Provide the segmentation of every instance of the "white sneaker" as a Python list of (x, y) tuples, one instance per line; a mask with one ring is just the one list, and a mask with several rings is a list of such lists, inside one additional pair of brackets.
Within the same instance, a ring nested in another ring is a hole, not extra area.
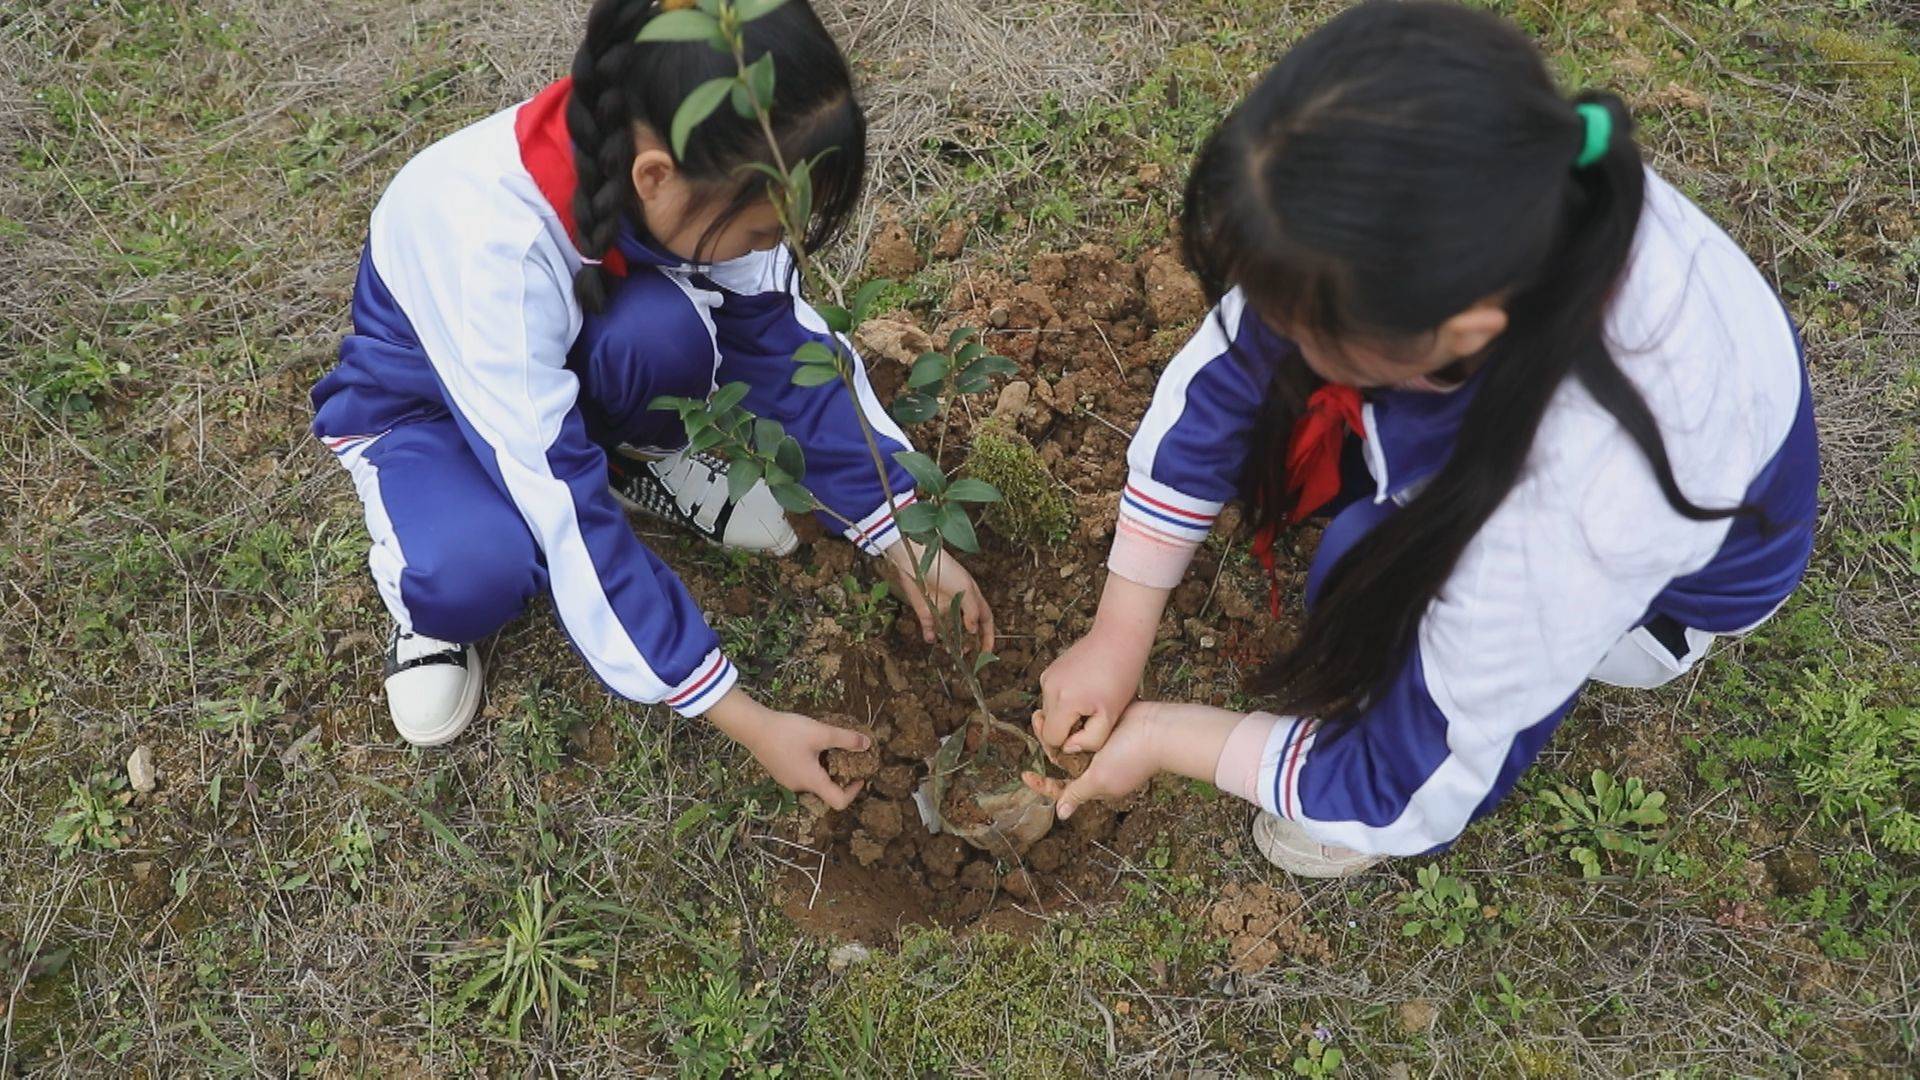
[(1308, 836), (1297, 824), (1261, 810), (1253, 823), (1252, 832), (1256, 848), (1272, 864), (1296, 876), (1312, 878), (1336, 878), (1352, 876), (1384, 861), (1387, 856), (1366, 854), (1317, 842)]
[(765, 480), (757, 482), (737, 504), (728, 501), (728, 462), (714, 455), (684, 451), (662, 458), (650, 458), (622, 449), (608, 453), (610, 491), (629, 510), (687, 527), (708, 541), (741, 550), (785, 556), (798, 547), (798, 537)]
[(446, 642), (396, 629), (390, 641), (386, 664), (385, 692), (395, 728), (405, 741), (420, 747), (440, 747), (457, 737), (478, 713), (484, 679), (480, 658), (473, 646)]

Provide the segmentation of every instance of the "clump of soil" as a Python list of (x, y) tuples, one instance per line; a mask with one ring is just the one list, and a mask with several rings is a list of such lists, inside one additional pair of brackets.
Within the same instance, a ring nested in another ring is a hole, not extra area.
[(870, 745), (863, 752), (833, 748), (825, 752), (824, 763), (830, 778), (843, 787), (853, 782), (873, 779), (881, 769), (883, 762), (880, 739), (873, 726), (843, 714), (830, 714), (818, 718), (824, 723), (857, 731), (868, 736)]
[(1269, 968), (1283, 953), (1331, 964), (1333, 957), (1328, 941), (1305, 927), (1305, 901), (1297, 891), (1279, 889), (1262, 882), (1228, 884), (1208, 911), (1209, 924), (1228, 941), (1228, 964), (1233, 970), (1250, 974)]
[[(989, 531), (983, 553), (965, 560), (993, 606), (1000, 631), (999, 661), (981, 672), (995, 715), (1026, 718), (1034, 708), (1040, 673), (1090, 625), (1112, 535), (1129, 434), (1150, 401), (1158, 371), (1181, 344), (1205, 301), (1168, 246), (1129, 261), (1104, 246), (1089, 246), (1037, 258), (1023, 281), (992, 270), (968, 270), (935, 316), (905, 309), (862, 339), (879, 398), (896, 397), (919, 347), (963, 325), (982, 329), (982, 342), (1021, 366), (997, 400), (953, 410), (912, 432), (922, 445), (937, 445), (943, 422), (948, 449), (974, 445), (980, 424), (1030, 450), (1069, 509), (1043, 543), (1016, 543)], [(1202, 821), (1220, 830), (1223, 844), (1244, 828), (1245, 809), (1227, 800), (1201, 802), (1177, 787), (1129, 804), (1087, 803), (1022, 852), (980, 852), (950, 833), (930, 833), (913, 798), (944, 738), (969, 723), (974, 709), (939, 653), (924, 646), (910, 617), (902, 616), (891, 631), (861, 642), (833, 619), (841, 606), (825, 599), (798, 653), (851, 715), (873, 718), (870, 726), (832, 718), (874, 734), (874, 751), (828, 756), (835, 778), (867, 780), (855, 805), (838, 813), (808, 799), (793, 824), (794, 838), (820, 854), (800, 857), (786, 884), (785, 910), (800, 928), (819, 935), (883, 945), (904, 925), (932, 923), (964, 928), (1017, 929), (1062, 908), (1111, 896), (1126, 873), (1159, 845), (1184, 866)], [(1221, 573), (1219, 551), (1203, 549), (1159, 636), (1182, 662), (1150, 664), (1144, 697), (1194, 698), (1231, 690), (1291, 632), (1267, 616), (1265, 582), (1235, 567)], [(973, 792), (1018, 784), (1025, 751), (1009, 744), (1003, 752), (990, 744), (986, 773), (960, 778), (946, 811), (961, 821), (980, 819), (961, 804)], [(820, 543), (792, 584), (828, 599), (846, 574), (860, 572), (845, 544)], [(1296, 596), (1310, 542), (1283, 544), (1283, 588)], [(876, 253), (910, 266), (904, 232), (887, 229)], [(1251, 912), (1237, 923), (1241, 938), (1268, 938)], [(1068, 776), (1083, 771), (1092, 754), (1062, 755)], [(1310, 933), (1291, 944), (1276, 931), (1283, 947), (1313, 950)], [(1266, 899), (1284, 917), (1293, 910), (1282, 897)], [(1219, 530), (1231, 534), (1238, 518), (1229, 509)], [(1157, 674), (1179, 681), (1155, 687)]]

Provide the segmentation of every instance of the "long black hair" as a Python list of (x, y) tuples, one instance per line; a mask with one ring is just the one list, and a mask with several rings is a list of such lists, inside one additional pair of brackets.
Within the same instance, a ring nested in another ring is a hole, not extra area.
[[(1516, 484), (1549, 401), (1566, 378), (1575, 377), (1636, 441), (1672, 507), (1691, 520), (1714, 520), (1741, 512), (1698, 507), (1680, 491), (1653, 415), (1602, 341), (1604, 313), (1629, 258), (1643, 203), (1644, 175), (1629, 113), (1614, 95), (1587, 91), (1570, 100), (1558, 92), (1536, 48), (1520, 31), (1495, 16), (1438, 0), (1369, 0), (1336, 17), (1292, 49), (1210, 137), (1189, 180), (1182, 223), (1186, 258), (1215, 300), (1234, 286), (1244, 291), (1247, 314), (1328, 341), (1413, 341), (1486, 298), (1501, 298), (1510, 322), (1484, 355), (1458, 439), (1445, 465), (1411, 501), (1360, 540), (1331, 570), (1297, 643), (1274, 658), (1252, 683), (1282, 711), (1340, 720), (1394, 677), (1413, 646), (1419, 622), (1472, 539)], [(1256, 455), (1246, 485), (1257, 525), (1284, 523), (1291, 508), (1284, 477), (1284, 440), (1319, 380), (1297, 356), (1280, 361), (1266, 405), (1272, 452)], [(1613, 120), (1611, 140), (1598, 160), (1576, 169), (1586, 131), (1577, 104), (1602, 105)]]
[[(640, 27), (666, 7), (658, 0), (597, 0), (588, 16), (585, 37), (574, 58), (567, 121), (574, 147), (578, 184), (574, 209), (577, 240), (583, 256), (596, 261), (613, 246), (623, 219), (639, 222), (637, 199), (630, 175), (635, 152), (634, 123), (642, 123), (664, 140), (679, 105), (700, 83), (735, 74), (735, 60), (704, 42), (637, 42)], [(861, 194), (866, 162), (866, 127), (845, 58), (808, 2), (791, 0), (745, 25), (744, 52), (749, 63), (771, 52), (776, 73), (772, 127), (787, 163), (825, 156), (812, 171), (813, 217), (805, 226), (809, 249), (836, 236), (850, 218)], [(702, 250), (728, 221), (766, 195), (752, 163), (770, 163), (771, 153), (760, 127), (724, 104), (693, 130), (679, 167), (700, 198), (727, 202), (698, 245)], [(590, 261), (575, 274), (574, 291), (583, 308), (596, 313), (605, 307), (607, 284), (602, 266)]]

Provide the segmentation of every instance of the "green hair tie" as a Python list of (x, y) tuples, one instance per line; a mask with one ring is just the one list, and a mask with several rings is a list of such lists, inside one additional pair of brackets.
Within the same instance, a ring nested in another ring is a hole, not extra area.
[(1605, 155), (1612, 141), (1614, 121), (1612, 115), (1604, 106), (1593, 103), (1583, 103), (1575, 107), (1584, 122), (1584, 143), (1576, 162), (1576, 168), (1584, 170), (1599, 162)]

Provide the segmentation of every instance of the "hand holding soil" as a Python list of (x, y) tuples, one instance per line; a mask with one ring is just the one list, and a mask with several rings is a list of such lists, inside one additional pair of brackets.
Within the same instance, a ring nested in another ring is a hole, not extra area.
[(1068, 819), (1081, 804), (1091, 801), (1121, 799), (1141, 789), (1164, 767), (1157, 737), (1160, 727), (1155, 710), (1136, 706), (1128, 710), (1105, 743), (1075, 779), (1067, 780), (1045, 777), (1033, 772), (1023, 773), (1022, 780), (1034, 791), (1055, 801), (1058, 818)]
[[(1042, 711), (1035, 718), (1035, 733), (1050, 753), (1062, 749), (1069, 755), (1099, 751), (1113, 727), (1134, 700), (1162, 611), (1167, 604), (1168, 590), (1143, 586), (1111, 573), (1092, 629), (1050, 665), (1041, 675)], [(1055, 760), (1066, 768), (1068, 763), (1056, 756)]]
[(835, 810), (845, 809), (860, 792), (866, 781), (859, 779), (843, 787), (833, 779), (822, 763), (822, 753), (855, 752), (864, 754), (872, 748), (872, 738), (859, 732), (830, 725), (800, 714), (768, 709), (735, 687), (707, 714), (718, 728), (749, 750), (772, 778), (792, 791), (815, 794)]

